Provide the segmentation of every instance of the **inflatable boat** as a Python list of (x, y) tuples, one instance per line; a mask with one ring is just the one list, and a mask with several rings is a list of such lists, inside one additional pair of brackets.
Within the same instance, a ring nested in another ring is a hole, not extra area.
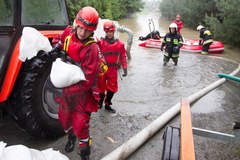
[[(201, 44), (200, 46), (199, 44), (199, 40), (191, 40), (185, 39), (184, 43), (180, 50), (186, 52), (201, 52), (202, 48)], [(222, 53), (224, 50), (224, 44), (222, 42), (218, 41), (214, 41), (210, 46), (209, 51), (209, 53), (214, 53), (212, 54), (217, 53), (215, 54), (219, 53)]]
[[(199, 45), (199, 40), (193, 40), (185, 39), (184, 42), (183, 46), (180, 49), (180, 50), (185, 52), (200, 53), (202, 49), (202, 47), (203, 46)], [(163, 39), (162, 37), (160, 40), (153, 39), (149, 39), (142, 42), (138, 45), (140, 46), (148, 48), (158, 48), (160, 49)], [(224, 50), (224, 44), (222, 42), (218, 41), (214, 41), (210, 46), (209, 51), (209, 53), (217, 53), (215, 54), (222, 53)]]
[(159, 48), (160, 49), (163, 39), (164, 38), (162, 38), (158, 40), (154, 39), (148, 39), (140, 43), (139, 46), (145, 47), (148, 48)]

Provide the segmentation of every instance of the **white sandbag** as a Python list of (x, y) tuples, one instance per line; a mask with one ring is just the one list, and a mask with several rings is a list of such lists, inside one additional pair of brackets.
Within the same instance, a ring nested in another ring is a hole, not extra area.
[(23, 145), (14, 145), (6, 147), (6, 143), (5, 143), (1, 141), (0, 144), (0, 160), (69, 160), (68, 157), (67, 157), (58, 151), (56, 151), (51, 148), (41, 151), (35, 149), (29, 148)]
[(32, 155), (30, 151), (26, 146), (22, 145), (12, 145), (14, 146), (9, 146), (5, 148), (3, 154), (1, 158), (1, 160), (32, 160)]
[(1, 160), (1, 158), (3, 154), (6, 144), (6, 142), (5, 144), (2, 140), (0, 143), (0, 160)]
[(53, 62), (50, 75), (50, 79), (53, 84), (56, 88), (63, 88), (69, 86), (78, 82), (82, 80), (86, 80), (83, 72), (80, 67), (79, 67), (75, 65), (63, 62), (60, 58), (57, 58), (56, 61)]
[(47, 52), (51, 51), (52, 47), (47, 37), (43, 36), (39, 31), (31, 27), (24, 27), (22, 33), (22, 35), (20, 43), (20, 49), (19, 58), (23, 63), (26, 59), (30, 59), (37, 55), (37, 53), (41, 50)]
[(45, 156), (46, 158), (46, 160), (69, 160), (66, 156), (62, 154), (58, 151), (55, 151), (51, 148), (41, 151)]
[(40, 151), (35, 149), (29, 148), (31, 149), (29, 149), (32, 155), (32, 160), (47, 160), (47, 159), (44, 154)]

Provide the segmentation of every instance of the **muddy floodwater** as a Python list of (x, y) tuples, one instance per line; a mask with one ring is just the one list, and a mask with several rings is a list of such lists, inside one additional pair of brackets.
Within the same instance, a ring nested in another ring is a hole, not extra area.
[[(148, 19), (153, 19), (156, 29), (160, 31), (161, 35), (165, 35), (168, 31), (168, 27), (170, 21), (162, 19), (159, 14), (147, 12), (142, 12), (132, 17), (119, 21), (120, 25), (127, 27), (133, 32), (133, 43), (131, 49), (131, 54), (132, 58), (129, 62), (128, 73), (128, 77), (121, 77), (122, 70), (119, 71), (119, 91), (113, 96), (113, 107), (117, 110), (117, 114), (111, 114), (102, 109), (98, 112), (92, 114), (91, 125), (91, 135), (93, 140), (91, 160), (98, 160), (105, 156), (125, 142), (173, 106), (179, 102), (182, 98), (187, 97), (204, 88), (219, 79), (217, 73), (230, 73), (238, 67), (240, 60), (240, 55), (239, 51), (226, 48), (224, 53), (204, 56), (197, 53), (185, 53), (181, 51), (178, 66), (174, 66), (174, 64), (171, 60), (164, 68), (163, 63), (163, 52), (155, 48), (146, 48), (138, 46), (139, 42), (138, 37), (149, 33)], [(193, 104), (191, 105), (192, 119), (192, 123), (193, 127), (201, 128), (231, 134), (233, 134), (232, 123), (236, 121), (240, 121), (240, 91), (239, 84), (229, 81), (212, 91)], [(64, 149), (67, 137), (65, 136), (56, 140), (46, 140), (36, 139), (30, 136), (16, 127), (9, 117), (5, 117), (5, 122), (0, 128), (0, 139), (9, 144), (23, 144), (29, 147), (41, 150), (48, 148), (52, 148), (59, 151), (67, 156), (72, 160), (78, 160), (78, 147), (70, 154), (65, 153)], [(240, 159), (240, 146), (224, 142), (203, 137), (194, 136), (194, 142), (196, 157), (197, 160), (236, 160)], [(150, 139), (137, 151), (128, 158), (130, 160), (157, 160), (161, 159), (163, 144), (162, 138), (164, 127), (155, 136)], [(198, 32), (185, 27), (182, 31), (183, 38), (194, 39), (198, 39)], [(176, 127), (180, 127), (180, 118), (178, 115), (167, 124)], [(124, 32), (120, 36), (122, 41), (126, 42), (128, 37)]]

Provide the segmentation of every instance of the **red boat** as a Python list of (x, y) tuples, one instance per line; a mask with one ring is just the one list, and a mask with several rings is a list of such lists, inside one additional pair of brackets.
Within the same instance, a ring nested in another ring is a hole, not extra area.
[(160, 49), (163, 39), (162, 37), (160, 40), (152, 39), (148, 39), (139, 44), (139, 46), (140, 46), (148, 48), (159, 48)]
[[(180, 50), (186, 52), (200, 52), (202, 51), (202, 47), (203, 46), (199, 45), (199, 40), (189, 40), (185, 39), (184, 43)], [(222, 53), (224, 50), (224, 44), (222, 42), (218, 41), (214, 41), (210, 46), (209, 51), (209, 53), (214, 53), (212, 54), (216, 53), (216, 54), (218, 53)]]
[[(202, 47), (203, 46), (199, 45), (199, 40), (190, 40), (186, 39), (185, 38), (184, 43), (180, 50), (185, 52), (200, 53), (202, 49)], [(148, 48), (158, 48), (160, 49), (163, 39), (164, 38), (159, 39), (161, 40), (151, 39), (146, 40), (139, 44), (139, 46), (145, 47)], [(209, 51), (209, 53), (222, 53), (224, 50), (224, 44), (222, 42), (218, 41), (214, 41), (210, 46)]]

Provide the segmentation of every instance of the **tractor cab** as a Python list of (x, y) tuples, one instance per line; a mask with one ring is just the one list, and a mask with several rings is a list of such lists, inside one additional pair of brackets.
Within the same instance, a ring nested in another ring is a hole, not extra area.
[(9, 112), (20, 127), (28, 132), (32, 135), (39, 137), (57, 137), (64, 134), (64, 132), (58, 120), (58, 103), (55, 102), (57, 94), (62, 91), (56, 88), (53, 88), (49, 82), (49, 76), (52, 64), (52, 61), (49, 57), (48, 53), (41, 51), (33, 58), (24, 62), (22, 62), (18, 59), (22, 32), (24, 27), (31, 27), (36, 29), (51, 41), (53, 37), (59, 35), (70, 23), (68, 16), (66, 2), (65, 0), (43, 0), (39, 1), (29, 0), (1, 0), (0, 3), (0, 81), (0, 105), (0, 114), (2, 106), (6, 107)]

